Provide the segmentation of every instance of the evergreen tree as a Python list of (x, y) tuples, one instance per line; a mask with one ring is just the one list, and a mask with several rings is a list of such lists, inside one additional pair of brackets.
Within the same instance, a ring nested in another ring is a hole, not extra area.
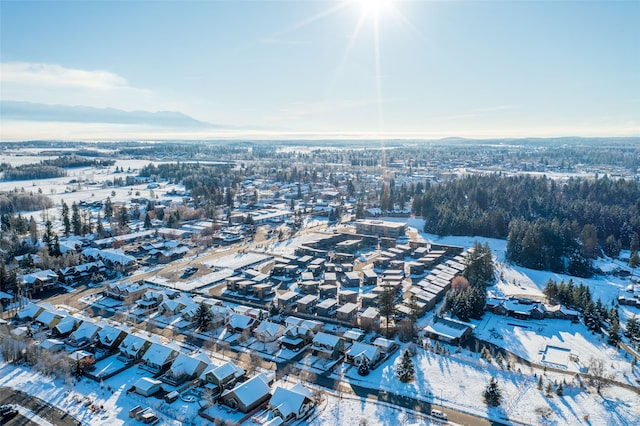
[(369, 359), (365, 356), (363, 356), (360, 363), (358, 367), (358, 374), (362, 376), (367, 376), (370, 372), (370, 368), (371, 368)]
[(547, 396), (551, 396), (553, 392), (553, 388), (552, 387), (551, 382), (548, 382), (546, 387), (545, 388), (545, 392)]
[(30, 235), (32, 242), (32, 244), (36, 244), (38, 239), (37, 224), (33, 216), (30, 217), (29, 226)]
[(631, 253), (629, 261), (629, 266), (632, 268), (636, 268), (639, 264), (640, 266), (640, 258), (637, 250), (635, 250)]
[(403, 353), (401, 361), (396, 371), (398, 377), (400, 381), (406, 383), (410, 382), (414, 379), (415, 371), (415, 367), (409, 351), (405, 350)]
[(118, 223), (120, 227), (127, 227), (130, 221), (130, 219), (127, 207), (123, 204), (118, 211)]
[(629, 338), (632, 342), (640, 340), (640, 325), (636, 316), (632, 315), (627, 321), (626, 328), (624, 334), (627, 338)]
[(210, 325), (213, 319), (213, 314), (211, 310), (210, 306), (202, 302), (198, 307), (194, 316), (194, 322), (198, 330), (206, 331)]
[(559, 383), (556, 389), (556, 395), (561, 397), (562, 396), (564, 395), (564, 391), (562, 382), (560, 383)]
[(63, 201), (62, 202), (62, 218), (64, 229), (64, 236), (67, 237), (70, 235), (71, 229), (71, 222), (69, 216), (69, 208), (67, 204)]
[(540, 390), (544, 389), (543, 388), (543, 382), (542, 375), (538, 377), (537, 385), (537, 389)]
[(144, 224), (144, 228), (146, 229), (150, 229), (152, 226), (151, 219), (149, 214), (148, 211), (145, 215)]
[(492, 376), (483, 394), (484, 399), (487, 405), (491, 407), (496, 407), (501, 404), (502, 396), (501, 391), (495, 378)]
[(389, 328), (390, 318), (395, 315), (396, 310), (395, 307), (395, 292), (392, 286), (385, 282), (383, 286), (384, 290), (380, 295), (378, 299), (379, 309), (380, 314), (385, 317), (386, 323), (386, 336), (389, 337)]
[(108, 196), (103, 206), (104, 214), (105, 219), (109, 221), (111, 224), (113, 217), (113, 207), (110, 196), (109, 198)]
[(74, 202), (72, 205), (72, 212), (71, 223), (74, 235), (81, 235), (82, 231), (82, 222), (80, 213), (78, 205)]
[(99, 239), (104, 237), (105, 232), (104, 227), (102, 223), (102, 217), (101, 219), (100, 213), (98, 213), (96, 221), (96, 233)]

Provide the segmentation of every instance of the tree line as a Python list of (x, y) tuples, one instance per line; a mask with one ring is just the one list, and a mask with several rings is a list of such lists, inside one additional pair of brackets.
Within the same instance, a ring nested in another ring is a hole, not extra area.
[(422, 194), (415, 194), (412, 207), (414, 214), (425, 218), (424, 231), (441, 235), (476, 235), (495, 238), (507, 238), (507, 259), (518, 264), (535, 269), (547, 269), (557, 272), (569, 272), (581, 277), (591, 275), (590, 260), (603, 254), (616, 257), (622, 248), (637, 250), (637, 242), (640, 231), (640, 183), (631, 180), (602, 178), (592, 180), (571, 178), (563, 184), (546, 177), (518, 176), (474, 175), (427, 187)]

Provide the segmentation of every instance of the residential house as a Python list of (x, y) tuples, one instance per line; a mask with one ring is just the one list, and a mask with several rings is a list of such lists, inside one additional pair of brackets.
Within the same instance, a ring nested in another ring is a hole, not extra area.
[(316, 315), (329, 318), (335, 316), (337, 309), (337, 299), (326, 299), (316, 305)]
[(84, 321), (76, 330), (71, 333), (66, 341), (68, 345), (78, 348), (83, 347), (89, 345), (94, 342), (96, 337), (98, 333), (101, 329), (106, 323), (94, 323), (90, 321)]
[(102, 329), (98, 331), (96, 338), (96, 343), (99, 347), (108, 351), (113, 351), (117, 349), (125, 338), (127, 337), (128, 333), (127, 331), (121, 328), (107, 324)]
[(336, 314), (337, 319), (342, 321), (349, 322), (353, 321), (355, 319), (358, 312), (358, 305), (355, 303), (347, 303), (341, 306), (337, 309)]
[(227, 328), (230, 332), (241, 333), (252, 330), (256, 327), (259, 322), (256, 318), (251, 316), (235, 313), (230, 316), (226, 325)]
[(60, 309), (51, 310), (47, 309), (43, 309), (34, 319), (34, 323), (35, 322), (46, 329), (52, 330), (62, 319), (68, 316), (68, 312), (64, 310)]
[(51, 353), (63, 351), (65, 347), (64, 342), (58, 339), (49, 338), (44, 340), (38, 345), (40, 349), (46, 350), (47, 351)]
[(141, 336), (133, 334), (128, 334), (119, 346), (119, 354), (118, 358), (128, 362), (136, 362), (142, 359), (142, 357), (151, 345), (151, 342)]
[(180, 352), (179, 347), (173, 344), (154, 343), (145, 351), (141, 358), (145, 368), (146, 369), (154, 373), (159, 373), (168, 369), (171, 364)]
[(359, 324), (360, 328), (367, 330), (373, 330), (377, 329), (380, 325), (380, 315), (379, 310), (373, 307), (367, 307), (364, 312), (360, 314), (359, 320)]
[(52, 288), (58, 284), (58, 275), (51, 269), (37, 271), (29, 274), (20, 275), (18, 278), (22, 283), (25, 292), (30, 292), (35, 293)]
[(310, 343), (311, 343), (314, 334), (309, 328), (301, 325), (291, 325), (286, 328), (284, 332), (282, 337), (280, 338), (281, 346), (291, 350), (297, 351)]
[(314, 355), (319, 356), (325, 355), (331, 358), (335, 359), (339, 358), (344, 349), (344, 340), (340, 337), (322, 332), (318, 332), (314, 337), (311, 348)]
[(276, 323), (268, 321), (262, 321), (254, 330), (253, 332), (257, 340), (264, 343), (273, 342), (277, 340), (284, 335), (285, 328), (283, 325)]
[(345, 358), (348, 363), (358, 366), (366, 361), (369, 366), (375, 366), (382, 357), (382, 353), (379, 346), (360, 342), (354, 342), (352, 346), (347, 351), (345, 354)]
[(289, 389), (278, 386), (274, 391), (269, 402), (268, 409), (276, 416), (281, 418), (286, 425), (297, 420), (304, 419), (314, 407), (315, 404), (310, 390), (299, 383)]
[(67, 338), (83, 321), (83, 319), (77, 318), (72, 315), (68, 315), (60, 320), (51, 330), (51, 335), (58, 338)]
[(221, 400), (223, 404), (228, 406), (233, 409), (238, 410), (244, 413), (247, 413), (258, 407), (267, 401), (270, 397), (271, 388), (268, 380), (265, 375), (261, 373), (246, 381), (237, 385), (232, 389), (224, 391), (221, 396)]
[(200, 376), (211, 363), (211, 361), (205, 354), (200, 352), (192, 355), (188, 355), (183, 353), (179, 353), (172, 363), (169, 369), (160, 379), (165, 382), (173, 386), (177, 386), (189, 380), (192, 380)]
[(212, 366), (208, 368), (201, 374), (200, 379), (206, 384), (211, 384), (217, 387), (221, 391), (224, 389), (230, 388), (240, 381), (244, 379), (245, 375), (245, 370), (230, 361), (229, 361), (219, 366)]
[(443, 341), (450, 344), (458, 344), (462, 342), (472, 334), (472, 325), (449, 318), (434, 316), (433, 322), (427, 325), (424, 330), (424, 333), (426, 337)]
[(108, 283), (102, 295), (118, 300), (134, 302), (139, 299), (150, 287), (136, 283), (125, 282), (127, 283)]

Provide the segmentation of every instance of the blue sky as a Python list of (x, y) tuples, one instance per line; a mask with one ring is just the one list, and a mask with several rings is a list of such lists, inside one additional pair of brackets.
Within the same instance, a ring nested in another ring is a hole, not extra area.
[[(640, 1), (403, 1), (399, 0), (301, 1), (7, 1), (1, 0), (0, 88), (2, 139), (146, 138), (401, 137), (433, 138), (442, 137), (613, 136), (640, 135)], [(158, 125), (165, 116), (148, 114), (169, 111), (183, 118)], [(50, 119), (42, 113), (64, 104)]]

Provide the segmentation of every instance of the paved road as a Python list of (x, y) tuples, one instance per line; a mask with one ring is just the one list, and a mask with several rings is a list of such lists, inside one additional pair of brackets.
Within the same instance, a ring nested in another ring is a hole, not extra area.
[[(58, 426), (77, 426), (79, 422), (71, 416), (39, 399), (17, 390), (4, 388), (0, 388), (0, 405), (9, 404), (16, 404), (26, 408), (47, 421)], [(7, 423), (13, 425), (37, 425), (22, 416), (17, 416), (15, 419)]]

